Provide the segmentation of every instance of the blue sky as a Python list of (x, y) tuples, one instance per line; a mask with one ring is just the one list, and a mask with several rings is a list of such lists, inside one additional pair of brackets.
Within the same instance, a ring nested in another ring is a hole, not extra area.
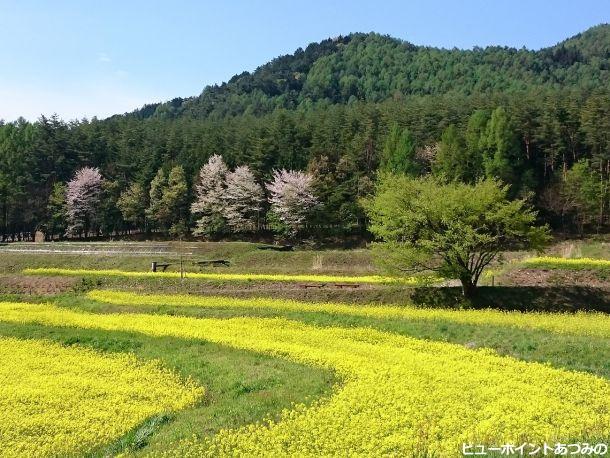
[(64, 119), (109, 115), (133, 110), (146, 103), (199, 94), (205, 85), (224, 81), (243, 70), (252, 70), (276, 56), (289, 53), (314, 41), (356, 31), (385, 33), (415, 43), (435, 46), (468, 48), (494, 44), (537, 49), (553, 44), (597, 24), (610, 21), (610, 0), (461, 0), (317, 1), (283, 2), (271, 0), (193, 1), (94, 0), (67, 1), (0, 0), (0, 41), (2, 45), (2, 64), (0, 72), (0, 119), (12, 120), (20, 116), (33, 120), (41, 114), (57, 113)]

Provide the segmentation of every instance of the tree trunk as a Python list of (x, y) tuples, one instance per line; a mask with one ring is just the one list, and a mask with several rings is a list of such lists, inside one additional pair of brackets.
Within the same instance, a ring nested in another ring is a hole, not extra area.
[(469, 299), (473, 298), (475, 296), (477, 287), (475, 283), (473, 282), (471, 277), (463, 277), (459, 280), (461, 280), (462, 286), (462, 293), (464, 298)]

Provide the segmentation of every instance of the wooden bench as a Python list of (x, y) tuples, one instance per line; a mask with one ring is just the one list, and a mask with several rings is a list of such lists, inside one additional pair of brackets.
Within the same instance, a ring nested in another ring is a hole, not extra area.
[(156, 273), (158, 268), (162, 268), (162, 271), (165, 272), (166, 270), (170, 265), (169, 263), (161, 263), (154, 261), (152, 261), (151, 264), (151, 271)]
[(304, 283), (300, 283), (302, 284), (297, 284), (298, 287), (306, 289), (311, 288), (321, 288), (325, 286), (325, 284), (320, 284)]
[(354, 283), (335, 283), (334, 286), (341, 289), (345, 288), (349, 288), (353, 289), (361, 287), (360, 286), (360, 284)]
[(205, 266), (210, 265), (214, 267), (220, 266), (224, 266), (228, 267), (230, 265), (230, 261), (222, 259), (219, 259), (215, 260), (206, 260), (196, 261), (196, 264), (200, 266)]
[(293, 251), (294, 246), (292, 245), (261, 245), (256, 248), (260, 250), (283, 251), (281, 252), (288, 251)]

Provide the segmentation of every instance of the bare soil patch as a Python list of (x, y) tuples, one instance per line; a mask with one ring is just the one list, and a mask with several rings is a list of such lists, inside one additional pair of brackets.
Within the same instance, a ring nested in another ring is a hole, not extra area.
[(16, 275), (10, 276), (0, 276), (0, 293), (7, 294), (18, 294), (47, 295), (56, 294), (73, 289), (80, 279), (69, 277), (50, 276), (40, 277)]
[(581, 286), (605, 288), (610, 288), (610, 276), (606, 278), (597, 271), (593, 270), (570, 270), (548, 269), (515, 269), (505, 273), (500, 280), (502, 284), (506, 285), (525, 286)]

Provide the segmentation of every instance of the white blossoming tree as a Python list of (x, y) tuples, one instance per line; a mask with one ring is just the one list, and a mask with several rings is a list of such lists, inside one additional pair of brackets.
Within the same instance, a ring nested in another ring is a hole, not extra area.
[(68, 223), (67, 234), (72, 235), (82, 234), (86, 235), (90, 230), (95, 228), (98, 222), (98, 210), (102, 194), (103, 178), (98, 168), (85, 167), (76, 171), (72, 180), (67, 183), (66, 202), (67, 210), (66, 214)]
[(307, 173), (299, 171), (280, 170), (276, 170), (273, 175), (273, 181), (267, 184), (266, 187), (269, 192), (269, 202), (271, 205), (271, 213), (270, 218), (273, 223), (280, 223), (276, 226), (280, 232), (283, 232), (289, 236), (293, 236), (297, 234), (300, 228), (306, 220), (311, 210), (318, 204), (318, 200), (314, 194), (313, 189), (313, 176)]
[(199, 215), (194, 232), (196, 234), (211, 234), (222, 230), (226, 223), (224, 212), (226, 201), (225, 195), (226, 191), (226, 176), (228, 173), (228, 168), (220, 155), (212, 155), (209, 160), (201, 169), (199, 173), (199, 179), (195, 187), (195, 191), (196, 197), (191, 206), (191, 210), (194, 215)]
[(262, 209), (262, 203), (264, 200), (264, 194), (262, 188), (257, 182), (253, 174), (248, 166), (239, 166), (232, 172), (226, 174), (226, 183), (225, 202), (223, 215), (228, 225), (235, 232), (256, 230), (256, 224), (259, 213)]

